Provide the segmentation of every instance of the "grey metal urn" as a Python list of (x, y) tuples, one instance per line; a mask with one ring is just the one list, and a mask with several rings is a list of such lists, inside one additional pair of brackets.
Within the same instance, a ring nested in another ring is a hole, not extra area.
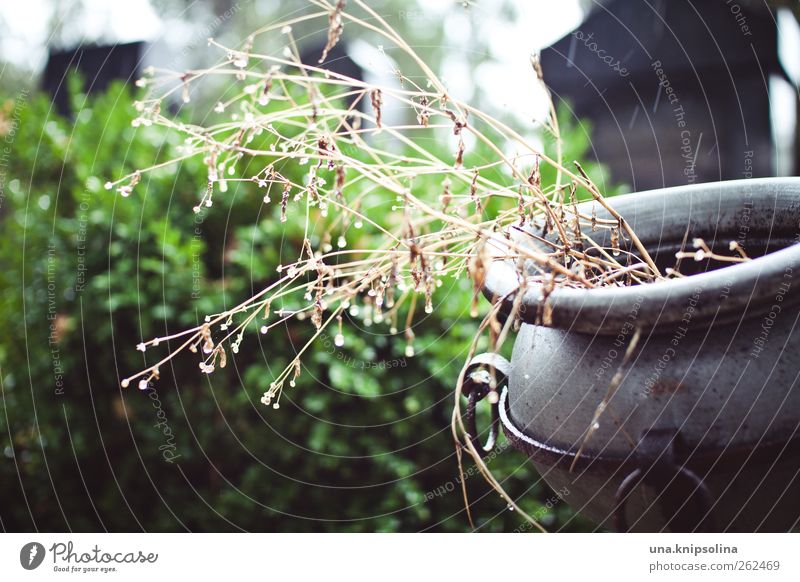
[[(522, 325), (516, 337), (510, 364), (495, 354), (478, 356), (471, 364), (464, 392), (469, 393), (468, 422), (474, 427), (474, 409), (483, 395), (475, 371), (489, 369), (504, 382), (489, 440), (495, 437), (499, 424), (514, 446), (527, 453), (545, 481), (555, 489), (570, 491), (564, 501), (605, 528), (632, 531), (786, 531), (797, 527), (800, 515), (800, 309), (800, 178), (733, 181), (680, 187), (613, 197), (607, 202), (627, 220), (661, 269), (675, 266), (675, 253), (699, 236), (718, 254), (730, 255), (729, 242), (737, 241), (753, 260), (739, 263), (682, 260), (681, 270), (686, 276), (650, 284), (586, 289), (556, 288), (542, 305), (543, 289), (528, 287), (522, 300)], [(498, 260), (489, 269), (483, 293), (509, 310), (517, 288), (517, 267), (513, 262)], [(537, 244), (524, 231), (510, 233), (521, 244)], [(601, 246), (612, 246), (601, 230), (595, 233)], [(598, 406), (608, 394), (611, 399), (598, 417)], [(592, 203), (583, 203), (581, 209), (589, 215)], [(636, 348), (627, 349), (639, 329)], [(611, 218), (598, 208), (598, 218)]]

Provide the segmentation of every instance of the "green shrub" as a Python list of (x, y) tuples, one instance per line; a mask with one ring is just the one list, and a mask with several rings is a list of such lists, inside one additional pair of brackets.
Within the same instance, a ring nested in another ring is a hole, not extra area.
[[(58, 117), (42, 94), (10, 101), (3, 114), (14, 130), (5, 161), (0, 254), (0, 326), (6, 337), (0, 344), (0, 384), (4, 414), (0, 415), (3, 455), (0, 465), (0, 522), (7, 531), (119, 530), (400, 531), (421, 530), (462, 531), (467, 529), (450, 429), (453, 387), (477, 324), (469, 316), (470, 282), (453, 280), (437, 292), (441, 305), (416, 328), (418, 358), (404, 358), (405, 342), (376, 327), (359, 331), (348, 321), (347, 344), (339, 350), (329, 338), (318, 343), (295, 387), (286, 392), (279, 412), (258, 403), (264, 387), (311, 334), (307, 325), (293, 323), (277, 334), (249, 336), (232, 363), (209, 378), (199, 373), (196, 359), (180, 357), (161, 369), (161, 380), (144, 391), (119, 387), (119, 379), (143, 367), (145, 356), (134, 348), (143, 338), (172, 333), (202, 321), (203, 316), (243, 300), (270, 280), (287, 244), (299, 248), (303, 232), (279, 221), (277, 207), (264, 205), (254, 184), (238, 184), (208, 212), (196, 216), (191, 211), (205, 182), (205, 166), (196, 158), (146, 175), (128, 199), (104, 188), (106, 180), (178, 155), (178, 137), (159, 128), (130, 126), (135, 114), (129, 89), (117, 84), (100, 96), (85, 98), (73, 87), (74, 120)], [(552, 495), (521, 454), (507, 448), (490, 463), (526, 510), (536, 514)], [(489, 531), (511, 531), (521, 523), (476, 473), (467, 480), (477, 524)], [(589, 141), (577, 127), (567, 134), (568, 155), (579, 159)], [(572, 515), (563, 504), (544, 519), (553, 528), (565, 523)], [(583, 529), (589, 525), (573, 518), (567, 529)]]

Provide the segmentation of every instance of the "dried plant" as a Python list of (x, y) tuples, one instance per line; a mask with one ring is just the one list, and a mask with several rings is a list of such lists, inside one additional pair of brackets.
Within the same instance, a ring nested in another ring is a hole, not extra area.
[[(663, 276), (624, 218), (611, 208), (578, 163), (565, 164), (561, 157), (561, 139), (554, 107), (544, 127), (555, 139), (557, 154), (552, 158), (505, 123), (455, 97), (402, 37), (363, 0), (340, 1), (312, 0), (318, 11), (258, 30), (239, 49), (208, 40), (224, 57), (216, 67), (195, 71), (151, 70), (138, 84), (152, 87), (151, 96), (136, 104), (140, 114), (135, 124), (164, 126), (185, 136), (181, 157), (138, 171), (105, 186), (128, 197), (144, 173), (200, 155), (208, 169), (208, 181), (193, 212), (206, 212), (233, 182), (253, 182), (265, 191), (264, 204), (279, 205), (281, 222), (300, 221), (306, 233), (299, 256), (278, 268), (276, 280), (237, 306), (206, 316), (203, 325), (138, 344), (142, 352), (162, 345), (178, 346), (145, 369), (121, 381), (124, 388), (135, 382), (145, 389), (164, 364), (185, 350), (199, 355), (199, 369), (206, 375), (225, 367), (229, 353), (238, 353), (250, 329), (266, 334), (292, 318), (311, 322), (313, 337), (266, 387), (261, 402), (278, 409), (283, 390), (296, 384), (308, 346), (332, 324), (337, 326), (336, 345), (343, 346), (342, 314), (357, 314), (406, 338), (406, 356), (414, 355), (413, 325), (418, 303), (426, 314), (435, 308), (435, 290), (446, 277), (470, 277), (474, 288), (473, 315), (477, 315), (478, 298), (490, 261), (510, 259), (528, 265), (518, 276), (519, 288), (540, 283), (544, 288), (617, 286), (647, 282)], [(375, 86), (319, 67), (350, 26), (380, 37), (414, 69), (394, 72), (401, 86)], [(175, 93), (189, 103), (194, 84), (208, 78), (223, 78), (238, 89), (214, 109), (223, 119), (203, 127), (175, 122), (161, 105)], [(328, 20), (327, 43), (318, 63), (303, 63), (291, 29), (300, 22)], [(489, 472), (466, 435), (459, 405), (463, 369), (455, 396), (453, 434), (461, 449), (470, 452), (483, 473), (512, 506), (519, 509)], [(516, 318), (500, 325), (495, 305), (481, 323), (472, 351), (488, 329), (492, 349), (499, 350)], [(348, 248), (348, 229), (363, 227), (381, 234), (382, 243), (371, 248)], [(582, 193), (612, 216), (610, 220), (579, 213), (575, 198)], [(449, 138), (455, 142), (451, 159), (442, 159), (423, 144)], [(282, 37), (283, 51), (278, 55), (257, 52), (263, 37)], [(503, 233), (526, 227), (535, 244), (523, 245)], [(555, 184), (542, 184), (540, 163), (557, 169)], [(602, 248), (592, 237), (597, 230), (610, 230), (611, 248)], [(365, 197), (385, 199), (393, 210), (364, 206)], [(470, 143), (492, 153), (494, 160), (471, 156)], [(405, 112), (415, 123), (393, 122), (387, 112)], [(303, 167), (305, 179), (292, 180), (287, 169)], [(532, 74), (543, 80), (538, 58), (532, 58)], [(327, 226), (324, 236), (311, 234), (318, 222)], [(269, 148), (254, 147), (258, 137), (268, 137)], [(256, 164), (257, 172), (244, 174), (236, 168)]]

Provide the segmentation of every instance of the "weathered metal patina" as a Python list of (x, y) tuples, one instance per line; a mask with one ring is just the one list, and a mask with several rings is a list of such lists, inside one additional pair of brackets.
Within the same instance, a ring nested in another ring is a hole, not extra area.
[[(608, 202), (629, 222), (661, 270), (675, 266), (675, 252), (690, 249), (693, 238), (702, 238), (715, 253), (729, 256), (731, 240), (742, 246), (753, 260), (739, 263), (683, 259), (679, 270), (687, 276), (641, 285), (584, 289), (558, 287), (549, 293), (529, 285), (522, 300), (521, 324), (510, 364), (495, 354), (477, 356), (468, 370), (465, 392), (471, 396), (466, 421), (474, 428), (474, 409), (487, 390), (479, 388), (482, 369), (494, 376), (502, 393), (496, 412), (505, 433), (514, 446), (528, 454), (544, 479), (555, 489), (569, 488), (568, 504), (605, 527), (637, 531), (785, 531), (797, 526), (800, 515), (800, 309), (800, 178), (737, 181), (672, 188), (611, 198)], [(518, 267), (513, 261), (496, 260), (488, 271), (484, 294), (509, 311), (518, 288)], [(591, 234), (602, 247), (612, 247), (607, 229)], [(541, 244), (521, 230), (510, 234), (521, 244)], [(592, 203), (583, 203), (579, 210), (590, 216)], [(638, 332), (638, 344), (629, 350), (631, 340)], [(611, 218), (598, 207), (598, 219)], [(625, 260), (625, 243), (619, 256)], [(608, 401), (598, 416), (598, 406)]]

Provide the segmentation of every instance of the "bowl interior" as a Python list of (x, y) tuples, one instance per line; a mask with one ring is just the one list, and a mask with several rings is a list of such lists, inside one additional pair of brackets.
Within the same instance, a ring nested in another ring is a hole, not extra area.
[[(588, 331), (606, 327), (608, 323), (624, 320), (643, 294), (653, 303), (651, 318), (656, 322), (670, 322), (664, 314), (681, 308), (695, 293), (698, 286), (704, 289), (703, 300), (709, 313), (720, 305), (720, 293), (746, 299), (774, 296), (773, 287), (782, 283), (785, 269), (800, 261), (800, 245), (796, 245), (800, 231), (800, 178), (774, 178), (694, 185), (612, 197), (607, 201), (631, 226), (661, 271), (677, 268), (685, 276), (642, 285), (583, 288), (558, 287), (547, 295), (550, 320), (544, 324), (560, 327), (571, 326)], [(516, 263), (501, 256), (490, 266), (483, 293), (493, 301), (503, 301), (510, 310), (519, 280)], [(528, 285), (523, 303), (523, 319), (529, 323), (538, 323), (539, 303), (545, 294), (533, 285)], [(710, 251), (723, 257), (738, 256), (730, 245), (735, 242), (752, 261), (734, 262), (704, 257), (695, 261), (693, 239), (701, 239)], [(541, 240), (541, 225), (531, 224), (510, 234), (518, 244), (550, 250)], [(625, 236), (620, 236), (617, 260), (623, 265), (641, 261), (635, 254), (632, 242)], [(580, 204), (578, 209), (584, 217), (595, 213), (600, 220), (611, 220), (610, 214), (594, 201)], [(611, 228), (599, 228), (589, 234), (600, 247), (612, 252)], [(734, 319), (739, 306), (737, 301), (730, 301), (724, 307)], [(530, 273), (541, 272), (541, 268), (529, 261), (525, 268)], [(679, 260), (675, 254), (681, 250), (693, 255)], [(594, 248), (586, 252), (601, 254)]]

